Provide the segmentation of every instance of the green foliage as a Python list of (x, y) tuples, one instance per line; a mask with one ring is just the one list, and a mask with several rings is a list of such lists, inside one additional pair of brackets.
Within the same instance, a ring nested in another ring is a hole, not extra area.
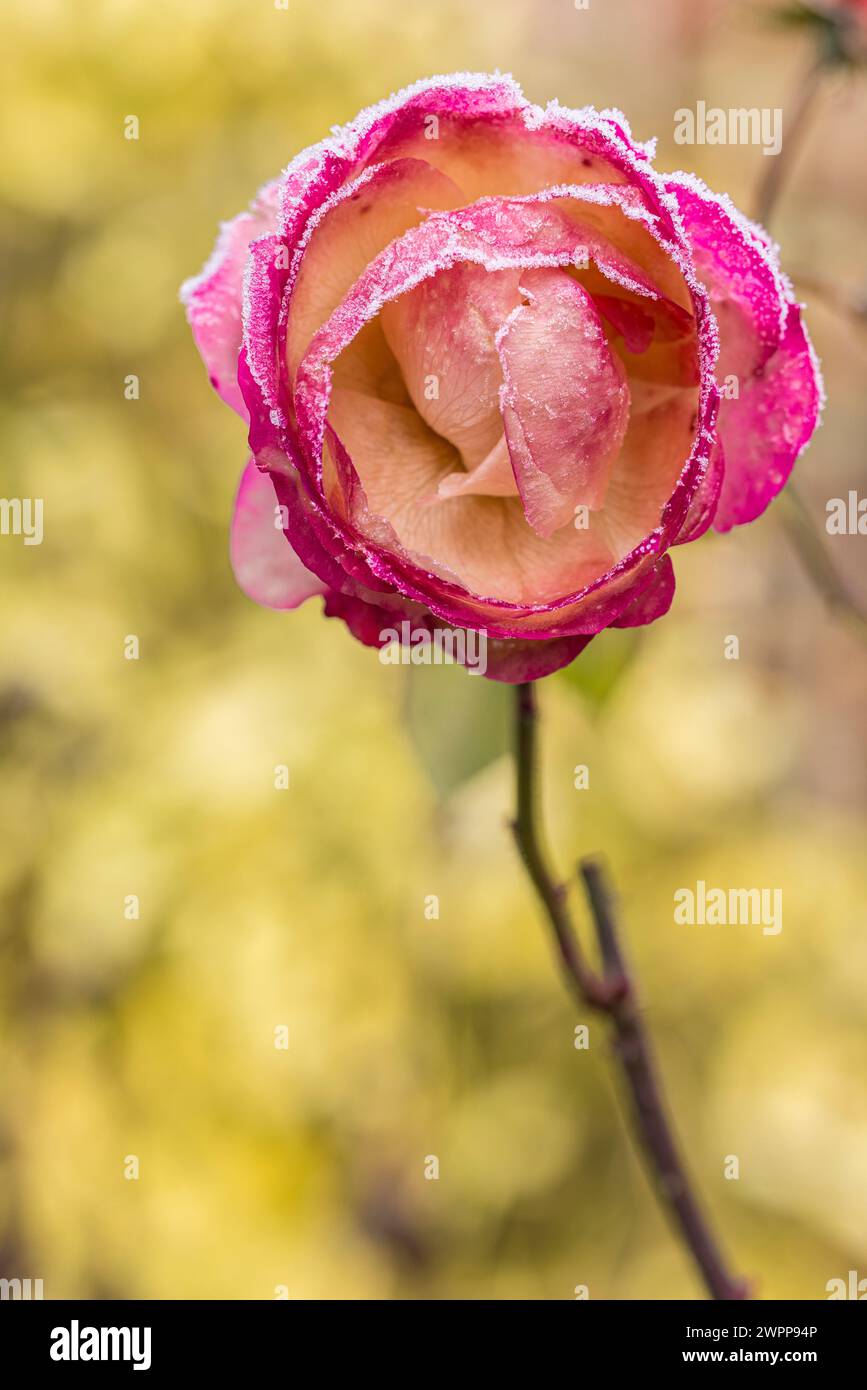
[(441, 798), (445, 798), (460, 785), (510, 748), (513, 690), (504, 684), (468, 674), (461, 666), (406, 667), (406, 716), (408, 728), (421, 765)]
[(603, 708), (627, 673), (638, 652), (641, 636), (639, 630), (611, 628), (594, 638), (574, 662), (555, 676), (557, 680), (586, 701), (591, 709), (597, 712)]

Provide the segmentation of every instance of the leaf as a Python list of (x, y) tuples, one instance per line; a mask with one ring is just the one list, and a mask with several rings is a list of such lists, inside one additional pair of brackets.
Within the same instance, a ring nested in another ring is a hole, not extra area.
[(595, 712), (602, 708), (630, 666), (637, 652), (641, 633), (635, 629), (622, 629), (610, 628), (598, 635), (571, 664), (554, 677), (583, 697)]
[(444, 800), (460, 785), (508, 750), (513, 689), (505, 684), (470, 674), (462, 667), (454, 665), (407, 667), (406, 720), (411, 739), (421, 763), (440, 797)]

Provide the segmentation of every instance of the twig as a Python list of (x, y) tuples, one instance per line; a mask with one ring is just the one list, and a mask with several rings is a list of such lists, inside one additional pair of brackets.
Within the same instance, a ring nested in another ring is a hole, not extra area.
[(825, 58), (821, 57), (812, 62), (800, 83), (791, 105), (792, 114), (787, 116), (783, 142), (779, 153), (764, 160), (765, 171), (758, 188), (755, 216), (757, 221), (766, 226), (775, 207), (785, 179), (788, 174), (805, 132), (815, 99), (820, 89), (827, 65)]
[[(833, 614), (845, 622), (853, 634), (863, 639), (867, 636), (867, 614), (839, 577), (812, 522), (809, 512), (791, 479), (783, 493), (782, 521), (804, 568)], [(756, 218), (767, 228), (795, 154), (802, 139), (824, 76), (830, 66), (824, 53), (812, 63), (791, 104), (793, 109), (783, 147), (776, 157), (768, 161), (768, 167), (759, 187), (756, 203)], [(863, 303), (850, 299), (822, 282), (821, 290), (838, 308), (842, 308), (863, 323), (867, 314)], [(809, 277), (801, 276), (799, 282), (809, 288)], [(811, 286), (816, 289), (819, 285), (814, 279)]]
[(867, 326), (867, 294), (859, 293), (841, 288), (807, 271), (796, 269), (790, 272), (792, 279), (799, 288), (815, 295), (824, 302), (827, 307), (843, 315), (851, 318), (862, 328)]
[(603, 967), (602, 975), (587, 965), (566, 903), (566, 888), (552, 877), (542, 844), (536, 815), (537, 715), (534, 684), (527, 683), (516, 686), (516, 763), (517, 813), (512, 829), (526, 869), (542, 903), (555, 936), (560, 962), (570, 989), (581, 1004), (607, 1015), (614, 1033), (614, 1051), (630, 1096), (634, 1121), (652, 1182), (700, 1271), (710, 1296), (718, 1301), (749, 1298), (747, 1284), (731, 1275), (693, 1190), (669, 1118), (650, 1043), (623, 952), (612, 899), (600, 864), (586, 859), (580, 868), (594, 923)]
[(867, 616), (845, 586), (828, 556), (825, 546), (817, 533), (805, 504), (797, 490), (790, 484), (781, 495), (781, 515), (788, 533), (811, 580), (832, 613), (848, 625), (855, 635), (867, 640)]

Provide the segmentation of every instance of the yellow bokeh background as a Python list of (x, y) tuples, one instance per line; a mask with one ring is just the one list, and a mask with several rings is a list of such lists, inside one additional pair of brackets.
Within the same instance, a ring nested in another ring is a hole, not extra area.
[[(659, 136), (659, 167), (690, 167), (749, 208), (765, 161), (760, 148), (676, 146), (673, 111), (695, 103), (789, 108), (809, 55), (809, 36), (770, 24), (766, 5), (708, 0), (486, 0), (290, 0), (285, 9), (268, 0), (9, 0), (0, 19), (4, 496), (44, 498), (44, 544), (3, 535), (0, 673), (0, 1276), (43, 1278), (46, 1297), (199, 1298), (574, 1298), (699, 1298), (700, 1283), (663, 1220), (626, 1132), (603, 1028), (592, 1020), (589, 1051), (572, 1045), (580, 1015), (565, 994), (510, 840), (509, 691), (454, 671), (385, 667), (312, 601), (292, 615), (256, 609), (233, 584), (226, 531), (245, 446), (243, 426), (211, 393), (176, 294), (209, 254), (218, 222), (235, 214), (297, 151), (364, 106), (423, 75), (462, 69), (512, 70), (532, 99), (624, 108), (638, 137)], [(677, 552), (678, 593), (670, 616), (643, 632), (603, 634), (573, 668), (543, 683), (545, 810), (560, 864), (601, 851), (616, 875), (633, 959), (692, 1169), (732, 1257), (763, 1297), (824, 1298), (827, 1280), (867, 1269), (867, 887), (864, 645), (832, 619), (802, 570), (776, 505), (755, 525)], [(787, 267), (846, 289), (863, 277), (865, 190), (860, 174), (867, 76), (828, 79), (774, 219)], [(826, 423), (796, 470), (801, 493), (837, 569), (856, 590), (865, 539), (824, 534), (825, 500), (864, 487), (866, 329), (804, 291), (831, 398)], [(672, 893), (696, 883), (782, 888), (784, 930), (675, 926)], [(140, 399), (124, 399), (127, 375), (140, 377)], [(140, 139), (124, 139), (126, 116), (139, 118)], [(590, 768), (589, 790), (573, 786), (579, 764)], [(723, 657), (728, 636), (739, 637), (739, 661)]]

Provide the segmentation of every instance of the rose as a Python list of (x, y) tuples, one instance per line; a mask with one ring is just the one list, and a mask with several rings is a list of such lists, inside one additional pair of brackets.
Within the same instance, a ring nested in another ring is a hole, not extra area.
[(210, 264), (182, 290), (194, 336), (217, 392), (248, 421), (250, 450), (233, 517), (231, 552), (238, 583), (253, 599), (276, 608), (293, 608), (315, 593), (367, 645), (381, 646), (390, 630), (476, 629), (488, 634), (487, 674), (506, 681), (531, 680), (567, 664), (602, 628), (646, 624), (669, 610), (675, 584), (669, 548), (758, 517), (781, 488), (817, 423), (821, 402), (820, 374), (796, 303), (768, 236), (690, 174), (660, 175), (620, 113), (531, 106), (508, 77), (459, 75), (422, 82), (372, 109), (293, 161), (221, 235)]

